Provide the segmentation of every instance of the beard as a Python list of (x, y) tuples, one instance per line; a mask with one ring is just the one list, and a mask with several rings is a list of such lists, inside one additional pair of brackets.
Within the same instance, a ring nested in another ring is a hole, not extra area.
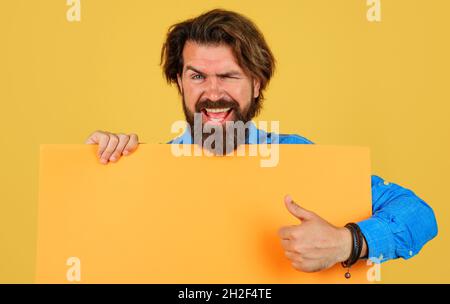
[[(225, 155), (237, 149), (240, 145), (248, 142), (249, 132), (248, 124), (259, 112), (261, 108), (260, 101), (255, 99), (252, 94), (251, 100), (247, 109), (241, 109), (238, 102), (233, 99), (228, 100), (222, 99), (215, 101), (208, 99), (202, 101), (198, 101), (195, 106), (195, 112), (190, 111), (186, 105), (184, 94), (182, 96), (183, 109), (186, 120), (190, 127), (191, 135), (194, 140), (194, 144), (200, 145), (216, 155)], [(208, 127), (203, 121), (202, 116), (206, 108), (211, 109), (230, 108), (231, 113), (228, 115), (233, 115), (232, 119), (219, 126)], [(211, 137), (214, 137), (215, 140), (211, 142)], [(199, 127), (201, 122), (201, 129)], [(219, 132), (222, 134), (215, 134)]]

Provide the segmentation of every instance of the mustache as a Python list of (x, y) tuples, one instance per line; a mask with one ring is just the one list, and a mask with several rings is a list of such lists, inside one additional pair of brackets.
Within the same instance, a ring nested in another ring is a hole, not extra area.
[(235, 109), (233, 110), (239, 109), (239, 104), (234, 100), (230, 100), (220, 99), (216, 101), (213, 101), (209, 99), (204, 99), (206, 100), (200, 101), (195, 105), (195, 111), (200, 113), (203, 109), (208, 108), (212, 109), (219, 108), (228, 108)]

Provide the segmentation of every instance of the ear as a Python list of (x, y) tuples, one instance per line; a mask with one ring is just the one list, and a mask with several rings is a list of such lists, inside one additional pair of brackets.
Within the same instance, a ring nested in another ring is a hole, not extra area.
[(254, 98), (258, 98), (260, 94), (260, 81), (256, 79), (254, 79), (253, 82), (253, 94)]
[(180, 74), (177, 74), (177, 79), (178, 87), (180, 91), (181, 94), (183, 94), (182, 78), (181, 78)]

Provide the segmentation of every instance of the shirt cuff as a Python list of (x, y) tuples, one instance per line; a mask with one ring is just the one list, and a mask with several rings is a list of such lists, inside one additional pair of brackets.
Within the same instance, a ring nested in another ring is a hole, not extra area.
[(374, 263), (382, 263), (388, 260), (395, 258), (395, 242), (392, 231), (390, 229), (387, 223), (374, 216), (370, 218), (357, 223), (360, 228), (362, 233), (366, 240), (368, 252), (368, 258)]

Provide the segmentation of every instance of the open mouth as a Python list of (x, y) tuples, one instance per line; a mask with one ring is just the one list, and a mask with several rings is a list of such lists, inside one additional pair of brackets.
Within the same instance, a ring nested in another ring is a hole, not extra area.
[(232, 108), (203, 108), (201, 111), (204, 123), (221, 124), (230, 119), (231, 118), (231, 114), (233, 110)]

